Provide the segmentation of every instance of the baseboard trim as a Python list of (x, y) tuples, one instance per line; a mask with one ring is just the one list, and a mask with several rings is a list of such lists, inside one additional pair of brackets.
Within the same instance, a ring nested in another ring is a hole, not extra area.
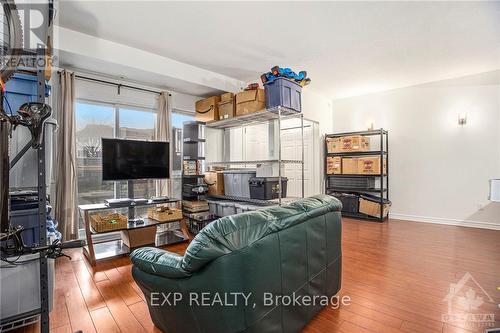
[(395, 219), (411, 221), (418, 222), (439, 224), (448, 225), (468, 227), (485, 229), (494, 230), (500, 230), (500, 224), (497, 224), (486, 222), (475, 221), (467, 220), (451, 219), (434, 217), (430, 217), (411, 215), (394, 213), (390, 213), (390, 218)]

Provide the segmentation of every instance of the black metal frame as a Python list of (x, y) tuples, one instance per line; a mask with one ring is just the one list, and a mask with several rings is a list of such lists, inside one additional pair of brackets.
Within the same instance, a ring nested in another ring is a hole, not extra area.
[[(46, 217), (46, 174), (45, 151), (45, 138), (42, 138), (42, 144), (37, 151), (38, 179), (39, 220), (39, 226), (40, 230), (39, 235), (39, 246), (47, 246)], [(48, 274), (48, 265), (45, 251), (40, 252), (40, 290), (41, 312), (40, 325), (42, 333), (48, 333), (50, 328), (49, 321), (49, 297)], [(46, 92), (45, 81), (45, 67), (37, 67), (37, 82), (38, 86), (37, 93), (37, 102), (41, 103), (45, 103), (45, 96)], [(46, 51), (44, 47), (38, 47), (37, 52), (37, 63), (44, 64), (43, 60), (45, 59)]]
[[(324, 146), (324, 166), (325, 188), (325, 193), (329, 194), (333, 192), (356, 193), (356, 194), (371, 193), (379, 193), (380, 217), (375, 217), (369, 216), (365, 214), (359, 213), (342, 212), (343, 216), (352, 218), (369, 220), (373, 221), (382, 222), (389, 218), (383, 216), (383, 209), (384, 199), (389, 200), (389, 154), (388, 131), (381, 128), (382, 129), (363, 131), (338, 133), (325, 135)], [(351, 156), (373, 156), (378, 154), (380, 157), (380, 174), (372, 175), (359, 175), (327, 174), (327, 157), (336, 156), (340, 157)], [(355, 152), (328, 153), (327, 146), (327, 138), (335, 138), (352, 135), (371, 136), (380, 136), (380, 149), (375, 151)], [(327, 179), (330, 177), (378, 177), (380, 180), (380, 188), (374, 189), (344, 188), (329, 187)], [(386, 158), (386, 172), (384, 175), (384, 158)]]
[[(37, 183), (38, 201), (39, 237), (36, 242), (40, 246), (46, 246), (47, 242), (46, 221), (47, 217), (46, 212), (47, 202), (46, 183), (45, 138), (43, 135), (41, 145), (37, 150)], [(43, 333), (49, 333), (49, 294), (48, 271), (48, 264), (46, 256), (46, 251), (39, 252), (40, 304), (40, 309), (21, 314), (16, 317), (23, 319), (40, 313), (40, 331)], [(37, 83), (37, 102), (42, 103), (46, 102), (45, 67), (36, 67)], [(9, 170), (24, 156), (31, 147), (31, 143), (27, 143), (8, 165)], [(43, 64), (45, 59), (46, 51), (45, 46), (40, 45), (37, 49), (36, 55), (38, 64)], [(6, 320), (10, 321), (10, 317)], [(10, 190), (7, 187), (6, 191)]]
[[(206, 125), (206, 123), (201, 121), (193, 120), (195, 121), (187, 121), (183, 123), (182, 140), (183, 147), (182, 154), (182, 162), (187, 161), (201, 161), (205, 160), (205, 156), (185, 156), (186, 147), (191, 145), (206, 144), (206, 138), (184, 138), (185, 132), (186, 134), (185, 126), (200, 125)], [(190, 175), (184, 175), (184, 165), (182, 165), (182, 178), (181, 191), (183, 200), (202, 200), (206, 198), (208, 194), (201, 194), (185, 195), (184, 190), (184, 184), (193, 184), (191, 185), (199, 184), (199, 179), (204, 179), (205, 175), (204, 174)]]

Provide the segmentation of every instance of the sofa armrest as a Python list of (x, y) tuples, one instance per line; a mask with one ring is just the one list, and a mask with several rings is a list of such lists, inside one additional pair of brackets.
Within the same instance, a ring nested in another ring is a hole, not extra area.
[(160, 249), (151, 247), (145, 247), (143, 248), (139, 248), (133, 251), (130, 256), (133, 264), (139, 269), (150, 274), (162, 276), (168, 278), (182, 278), (189, 277), (191, 273), (184, 270), (181, 267), (183, 256)]

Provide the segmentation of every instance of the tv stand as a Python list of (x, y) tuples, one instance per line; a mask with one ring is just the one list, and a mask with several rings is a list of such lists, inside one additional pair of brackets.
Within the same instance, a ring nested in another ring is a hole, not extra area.
[[(90, 223), (90, 215), (97, 212), (109, 210), (115, 208), (109, 206), (104, 203), (99, 204), (80, 205), (79, 209), (83, 218), (84, 227), (86, 235), (87, 245), (83, 247), (83, 251), (84, 255), (88, 260), (92, 266), (96, 265), (98, 261), (130, 253), (131, 249), (124, 244), (121, 240), (114, 240), (102, 242), (94, 244), (93, 237), (97, 234), (101, 234), (92, 229)], [(168, 223), (180, 222), (180, 229), (166, 231), (163, 233), (157, 233), (155, 246), (161, 246), (183, 242), (189, 240), (189, 233), (183, 219), (165, 222), (161, 222), (147, 218), (143, 218), (143, 223), (128, 223), (126, 228), (118, 230), (111, 230), (106, 232), (124, 231), (141, 228), (146, 228)], [(134, 204), (130, 204), (126, 206), (122, 206), (122, 208), (128, 208), (129, 212), (137, 207), (155, 206), (159, 204), (171, 203), (170, 204), (178, 203), (181, 200), (175, 199), (170, 199), (161, 203), (149, 200)]]

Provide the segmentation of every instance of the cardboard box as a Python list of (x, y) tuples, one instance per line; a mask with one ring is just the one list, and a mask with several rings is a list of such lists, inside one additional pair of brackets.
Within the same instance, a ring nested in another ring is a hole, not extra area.
[(327, 138), (326, 140), (328, 153), (356, 152), (359, 151), (370, 151), (370, 139), (367, 137), (359, 135), (355, 135), (353, 136), (349, 136), (334, 138)]
[(130, 248), (134, 248), (143, 246), (148, 245), (155, 244), (156, 234), (157, 230), (157, 226), (153, 224), (153, 226), (141, 228), (133, 229), (126, 230), (121, 232), (121, 238), (123, 243)]
[(208, 194), (217, 195), (224, 195), (224, 177), (223, 172), (219, 171), (210, 171), (205, 173), (205, 177), (204, 180), (205, 182), (208, 186)]
[(391, 206), (391, 202), (386, 202), (382, 205), (380, 203), (380, 201), (374, 201), (378, 199), (369, 199), (364, 197), (360, 197), (359, 202), (359, 212), (373, 217), (380, 217), (380, 212), (381, 206), (384, 206), (383, 207), (383, 211), (382, 211), (384, 219), (386, 217), (387, 217)]
[(327, 157), (327, 174), (342, 174), (342, 158), (340, 157)]
[[(364, 157), (358, 158), (358, 169), (357, 173), (362, 174), (371, 174), (375, 175), (381, 173), (380, 156), (368, 156)], [(383, 173), (386, 174), (386, 158), (384, 158), (383, 161)]]
[(342, 137), (340, 139), (340, 148), (342, 152), (368, 151), (370, 148), (370, 143), (369, 138), (359, 135), (352, 135), (354, 136), (350, 136)]
[(227, 93), (223, 93), (225, 94), (220, 95), (220, 102), (224, 102), (233, 100), (234, 98), (234, 94), (229, 92)]
[(350, 157), (346, 157), (342, 158), (342, 174), (358, 174), (358, 158)]
[(236, 100), (236, 108), (235, 115), (237, 116), (251, 113), (259, 111), (265, 109), (265, 93), (264, 89), (259, 89), (255, 90), (250, 90), (241, 92), (237, 94), (235, 98)]
[(220, 102), (220, 96), (213, 96), (211, 97), (197, 101), (195, 105), (196, 113), (196, 120), (199, 121), (208, 122), (216, 120), (219, 120), (218, 105), (219, 100)]
[(207, 201), (205, 200), (191, 201), (187, 200), (183, 200), (182, 202), (183, 210), (190, 212), (198, 212), (207, 211), (209, 210), (209, 206)]
[(340, 138), (326, 138), (327, 150), (328, 153), (337, 153), (341, 152), (340, 145)]
[(234, 99), (232, 99), (228, 101), (222, 101), (218, 103), (219, 119), (219, 120), (226, 119), (234, 117), (235, 111), (235, 106)]

